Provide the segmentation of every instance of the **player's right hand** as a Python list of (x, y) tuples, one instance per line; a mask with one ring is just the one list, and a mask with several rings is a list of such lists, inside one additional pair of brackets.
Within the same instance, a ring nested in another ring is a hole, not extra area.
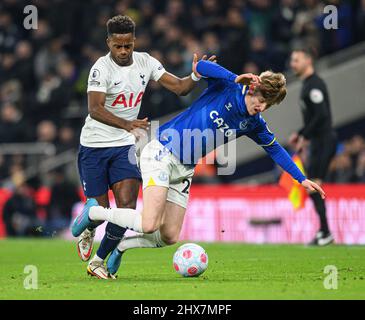
[(143, 129), (148, 130), (149, 128), (150, 122), (149, 122), (147, 117), (143, 119), (137, 119), (132, 121), (128, 121), (126, 124), (125, 129), (126, 130), (130, 132), (135, 129)]

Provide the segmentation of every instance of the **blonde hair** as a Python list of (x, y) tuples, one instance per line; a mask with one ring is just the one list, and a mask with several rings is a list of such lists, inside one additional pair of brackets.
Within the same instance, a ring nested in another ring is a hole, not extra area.
[(271, 71), (265, 71), (260, 74), (260, 85), (257, 87), (256, 92), (261, 93), (266, 101), (268, 106), (270, 106), (281, 103), (285, 97), (287, 93), (285, 76), (281, 73), (275, 73)]

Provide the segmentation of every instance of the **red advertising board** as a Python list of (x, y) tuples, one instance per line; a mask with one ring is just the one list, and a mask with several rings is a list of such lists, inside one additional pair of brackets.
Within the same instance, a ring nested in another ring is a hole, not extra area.
[[(260, 186), (224, 185), (193, 185), (190, 192), (190, 199), (181, 235), (180, 240), (197, 241), (214, 241), (264, 243), (305, 243), (311, 240), (318, 228), (318, 220), (309, 197), (303, 209), (294, 212), (291, 204), (288, 200), (285, 191), (276, 185)], [(350, 244), (365, 244), (365, 185), (325, 185), (327, 212), (330, 227), (337, 243)], [(5, 199), (10, 196), (9, 192), (2, 190), (0, 194), (0, 209)], [(82, 207), (82, 202), (75, 206), (73, 215), (77, 214)], [(102, 226), (97, 233), (97, 239), (101, 238), (103, 230)], [(142, 199), (139, 199), (137, 209), (142, 209)], [(4, 228), (0, 223), (0, 235), (4, 236)]]

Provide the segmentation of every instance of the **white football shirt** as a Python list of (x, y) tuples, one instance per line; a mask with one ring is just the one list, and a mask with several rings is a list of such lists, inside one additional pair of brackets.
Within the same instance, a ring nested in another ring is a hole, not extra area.
[[(105, 108), (116, 116), (128, 120), (133, 120), (137, 119), (141, 104), (143, 95), (150, 79), (158, 81), (165, 72), (165, 70), (159, 61), (148, 54), (143, 52), (133, 52), (133, 63), (129, 66), (120, 66), (113, 61), (109, 53), (98, 59), (91, 69), (89, 74), (87, 92), (94, 91), (106, 93)], [(81, 132), (80, 141), (81, 145), (88, 147), (114, 147), (135, 144), (135, 139), (134, 135), (124, 130), (107, 125), (93, 119), (88, 114)]]

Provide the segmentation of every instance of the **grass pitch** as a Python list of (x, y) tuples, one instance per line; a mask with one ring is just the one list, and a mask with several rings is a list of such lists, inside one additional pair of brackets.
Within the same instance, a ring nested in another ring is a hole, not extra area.
[[(44, 240), (30, 240), (0, 240), (0, 299), (213, 299), (365, 299), (365, 246), (332, 246), (321, 248), (308, 247), (297, 245), (201, 244), (209, 255), (209, 266), (206, 272), (198, 278), (182, 278), (172, 269), (172, 256), (178, 245), (161, 249), (141, 249), (131, 250), (125, 254), (117, 280), (103, 281), (86, 275), (86, 263), (81, 262), (77, 255), (75, 243), (56, 239)], [(27, 275), (23, 272), (26, 265), (35, 265), (38, 270), (38, 290), (24, 290), (23, 282)], [(335, 265), (338, 271), (338, 288), (330, 291), (324, 288), (325, 275), (324, 270), (326, 265)]]

